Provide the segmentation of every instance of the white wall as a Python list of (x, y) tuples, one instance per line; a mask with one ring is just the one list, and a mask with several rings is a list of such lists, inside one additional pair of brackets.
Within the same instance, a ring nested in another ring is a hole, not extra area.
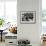
[[(40, 26), (41, 22), (41, 19), (40, 21), (41, 17), (41, 8), (42, 4), (41, 6), (42, 2), (41, 4), (42, 0), (18, 0), (17, 4), (18, 2), (18, 10), (17, 8), (18, 13), (17, 11), (18, 17), (18, 23), (17, 21), (18, 25), (18, 39), (29, 39), (31, 43), (40, 43), (40, 36), (41, 32), (40, 28), (41, 24)], [(34, 24), (21, 24), (20, 21), (20, 11), (36, 11), (36, 23)]]

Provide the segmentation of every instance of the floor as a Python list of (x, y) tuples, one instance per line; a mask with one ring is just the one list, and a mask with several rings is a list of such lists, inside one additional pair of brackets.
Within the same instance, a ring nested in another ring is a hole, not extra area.
[(4, 42), (0, 42), (0, 46), (5, 46), (5, 42), (3, 41)]
[[(46, 46), (46, 43), (41, 45), (36, 44), (32, 44), (32, 46)], [(0, 42), (0, 46), (5, 46), (5, 42), (3, 41), (4, 42)]]

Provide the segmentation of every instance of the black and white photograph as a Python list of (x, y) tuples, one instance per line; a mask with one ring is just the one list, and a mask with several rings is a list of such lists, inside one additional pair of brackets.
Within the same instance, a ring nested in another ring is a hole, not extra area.
[(31, 24), (35, 23), (36, 23), (36, 12), (34, 11), (21, 11), (20, 14), (20, 22), (22, 23), (26, 23), (24, 24), (28, 23), (26, 24), (30, 23), (28, 24), (33, 23)]

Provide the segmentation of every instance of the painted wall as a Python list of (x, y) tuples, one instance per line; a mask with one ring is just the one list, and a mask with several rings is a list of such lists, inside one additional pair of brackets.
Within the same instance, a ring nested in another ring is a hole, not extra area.
[[(18, 0), (17, 5), (17, 9), (18, 13), (17, 11), (18, 19), (18, 23), (17, 21), (18, 27), (18, 39), (29, 39), (31, 43), (40, 43), (40, 36), (41, 32), (40, 28), (41, 24), (41, 8), (42, 4), (41, 6), (42, 2), (41, 4), (42, 0)], [(20, 11), (36, 11), (36, 23), (34, 24), (21, 24), (20, 21)], [(38, 44), (38, 46), (39, 46), (39, 45)]]

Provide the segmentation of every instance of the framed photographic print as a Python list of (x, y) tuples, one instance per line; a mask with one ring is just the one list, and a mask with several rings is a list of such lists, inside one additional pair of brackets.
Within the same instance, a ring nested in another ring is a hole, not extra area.
[(25, 24), (35, 24), (36, 22), (36, 11), (21, 11), (20, 14), (20, 23)]

